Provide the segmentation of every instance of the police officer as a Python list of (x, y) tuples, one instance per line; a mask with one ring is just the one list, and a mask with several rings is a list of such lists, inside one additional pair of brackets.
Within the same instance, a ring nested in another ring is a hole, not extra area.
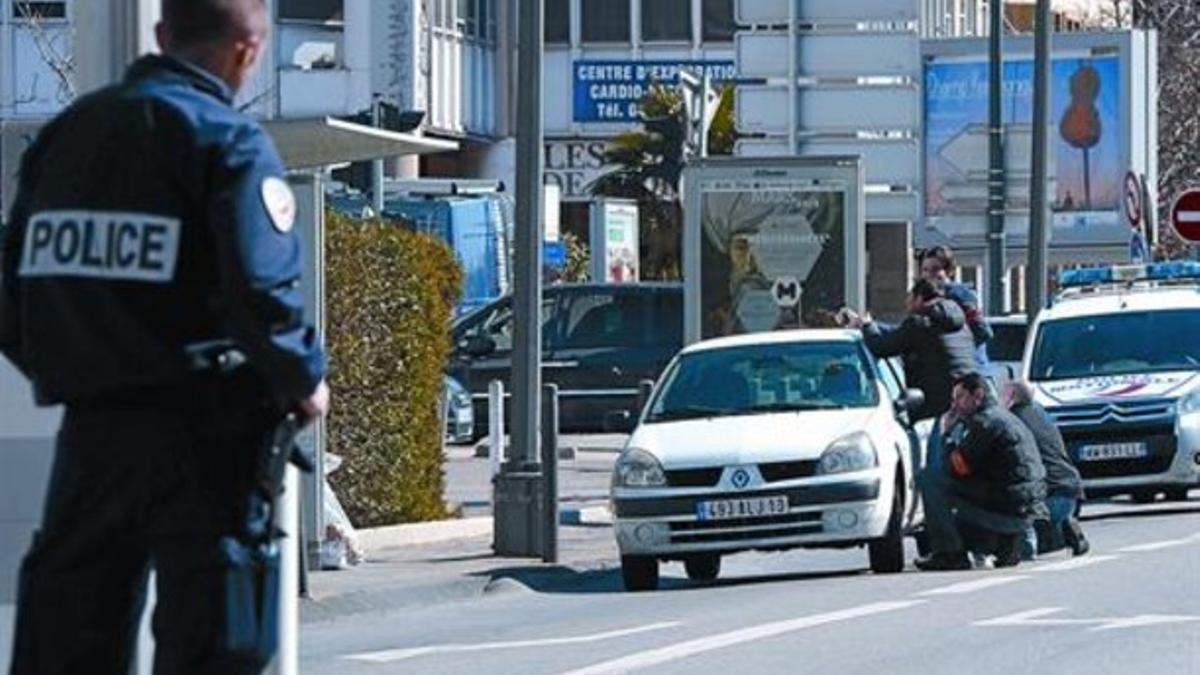
[(163, 54), (137, 60), (121, 84), (84, 97), (48, 124), (23, 158), (17, 195), (4, 243), (0, 314), (0, 349), (30, 379), (39, 405), (65, 404), (41, 528), (21, 566), (12, 670), (13, 674), (127, 674), (150, 564), (156, 570), (158, 603), (154, 620), (156, 673), (245, 673), (260, 668), (230, 647), (231, 613), (222, 585), (228, 565), (218, 543), (242, 529), (262, 441), (287, 407), (309, 421), (328, 410), (323, 354), (314, 331), (302, 318), (300, 242), (293, 230), (295, 207), (280, 158), (262, 128), (232, 106), (235, 91), (248, 79), (266, 45), (269, 19), (263, 0), (163, 0), (163, 18), (156, 31)]

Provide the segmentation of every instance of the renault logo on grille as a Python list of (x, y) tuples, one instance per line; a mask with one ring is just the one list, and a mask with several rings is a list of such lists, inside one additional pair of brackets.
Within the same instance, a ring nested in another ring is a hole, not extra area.
[(736, 488), (744, 488), (750, 483), (750, 477), (747, 471), (739, 468), (732, 473), (731, 482)]

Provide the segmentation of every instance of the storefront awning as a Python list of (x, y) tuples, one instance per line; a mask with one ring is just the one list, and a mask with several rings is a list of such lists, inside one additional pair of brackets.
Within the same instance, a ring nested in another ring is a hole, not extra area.
[(456, 151), (459, 147), (457, 142), (434, 139), (380, 129), (329, 117), (269, 120), (262, 124), (273, 139), (288, 169), (312, 168), (326, 165), (411, 155)]

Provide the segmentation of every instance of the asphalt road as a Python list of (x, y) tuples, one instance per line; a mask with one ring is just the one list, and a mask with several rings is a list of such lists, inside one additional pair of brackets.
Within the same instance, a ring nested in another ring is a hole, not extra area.
[(643, 594), (622, 593), (617, 571), (529, 575), (497, 581), (483, 599), (401, 612), (352, 615), (302, 628), (302, 672), (325, 673), (573, 673), (904, 673), (1059, 674), (1200, 673), (1200, 498), (1151, 510), (1128, 503), (1096, 509), (1085, 524), (1094, 552), (1076, 559), (1062, 552), (1012, 569), (923, 574), (910, 568), (900, 575), (876, 576), (865, 571), (865, 551), (800, 551), (771, 554), (744, 553), (727, 559), (720, 581), (707, 586), (690, 583), (677, 563), (664, 568), (664, 590)]

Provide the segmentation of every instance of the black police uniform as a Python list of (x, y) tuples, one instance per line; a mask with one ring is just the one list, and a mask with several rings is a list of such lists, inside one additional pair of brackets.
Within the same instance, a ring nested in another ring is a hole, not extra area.
[[(136, 61), (121, 84), (82, 98), (46, 126), (23, 158), (18, 193), (4, 241), (0, 315), (0, 349), (31, 381), (39, 405), (66, 404), (42, 523), (21, 568), (12, 672), (30, 675), (127, 673), (149, 565), (157, 574), (155, 673), (235, 673), (255, 670), (224, 649), (225, 612), (219, 539), (241, 529), (261, 439), (274, 420), (271, 411), (309, 397), (323, 377), (324, 357), (313, 328), (302, 321), (302, 250), (292, 226), (296, 208), (276, 149), (258, 124), (232, 107), (233, 93), (224, 82), (196, 66), (169, 57), (153, 56)], [(223, 374), (189, 357), (189, 346), (231, 340), (248, 359), (248, 365)]]

